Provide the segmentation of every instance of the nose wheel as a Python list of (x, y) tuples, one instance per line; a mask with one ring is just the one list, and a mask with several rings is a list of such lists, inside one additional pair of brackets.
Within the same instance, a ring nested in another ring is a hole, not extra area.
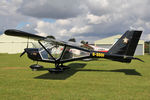
[(43, 68), (43, 66), (39, 65), (38, 66), (38, 61), (37, 63), (30, 66), (30, 69), (31, 67), (32, 71), (36, 71), (39, 70)]

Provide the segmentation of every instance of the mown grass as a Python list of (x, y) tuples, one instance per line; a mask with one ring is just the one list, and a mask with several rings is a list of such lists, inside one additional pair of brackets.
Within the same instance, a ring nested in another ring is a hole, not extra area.
[[(145, 61), (144, 63), (137, 61), (136, 60), (129, 64), (121, 63), (103, 59), (99, 59), (98, 61), (91, 61), (87, 62), (83, 61), (77, 61), (64, 64), (71, 67), (71, 69), (65, 71), (65, 72), (57, 74), (50, 74), (47, 70), (37, 71), (32, 71), (29, 67), (29, 65), (37, 63), (30, 60), (25, 56), (20, 59), (18, 54), (12, 55), (4, 54), (0, 54), (0, 100), (149, 100), (150, 98), (150, 55), (137, 56)], [(38, 63), (48, 68), (53, 66), (53, 64), (45, 63)]]

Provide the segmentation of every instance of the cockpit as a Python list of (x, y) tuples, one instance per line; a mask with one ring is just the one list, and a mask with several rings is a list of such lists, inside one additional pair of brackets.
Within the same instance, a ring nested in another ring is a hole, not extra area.
[(84, 52), (86, 51), (79, 50), (75, 48), (70, 47), (65, 45), (66, 44), (62, 42), (58, 42), (54, 40), (49, 40), (47, 39), (43, 41), (40, 41), (40, 45), (43, 47), (39, 48), (39, 53), (43, 61), (44, 60), (48, 60), (52, 61), (60, 59), (62, 60), (66, 60), (70, 59), (77, 58), (90, 55), (90, 53), (88, 52)]

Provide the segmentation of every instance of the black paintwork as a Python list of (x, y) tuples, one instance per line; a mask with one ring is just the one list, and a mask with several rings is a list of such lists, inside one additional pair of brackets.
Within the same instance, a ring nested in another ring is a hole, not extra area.
[[(78, 46), (61, 41), (52, 40), (50, 39), (46, 39), (46, 41), (51, 42), (58, 45), (64, 46), (62, 53), (58, 59), (54, 58), (53, 56), (40, 41), (45, 39), (45, 37), (43, 37), (39, 36), (24, 32), (16, 30), (7, 30), (6, 29), (5, 34), (15, 36), (19, 36), (36, 38), (40, 39), (38, 41), (41, 46), (47, 53), (52, 59), (45, 60), (43, 59), (42, 58), (39, 52), (39, 48), (26, 48), (25, 51), (30, 59), (35, 60), (33, 61), (38, 61), (54, 63), (56, 68), (60, 68), (61, 67), (63, 63), (79, 60), (85, 59), (88, 58), (104, 58), (112, 60), (121, 62), (130, 63), (132, 59), (136, 59), (141, 61), (143, 61), (138, 58), (133, 57), (134, 53), (141, 35), (142, 31), (128, 31), (113, 45), (109, 51), (105, 53), (106, 52), (100, 52), (86, 49)], [(89, 53), (89, 55), (81, 57), (75, 58), (71, 58), (72, 57), (71, 53), (67, 53), (66, 48), (72, 48), (76, 49)], [(70, 59), (65, 59), (65, 57), (69, 57)]]
[[(108, 52), (106, 55), (109, 55), (107, 56), (106, 57), (112, 60), (123, 62), (129, 62), (127, 63), (131, 62), (132, 59), (128, 59), (131, 58), (133, 56), (137, 46), (139, 40), (142, 33), (142, 31), (127, 31), (113, 46)], [(126, 43), (123, 41), (125, 38), (128, 39), (127, 43)]]
[[(125, 55), (129, 56), (133, 56), (137, 45), (142, 32), (143, 31), (127, 31), (114, 45), (109, 51), (108, 53), (110, 54)], [(123, 39), (125, 38), (128, 39), (127, 43), (124, 43)]]
[(41, 56), (40, 56), (38, 48), (27, 48), (26, 47), (25, 52), (27, 52), (28, 57), (33, 60), (35, 61), (39, 61), (42, 60)]
[(26, 32), (14, 29), (8, 29), (10, 30), (6, 30), (4, 33), (4, 34), (12, 36), (14, 36), (27, 37), (28, 39), (28, 37), (37, 39), (41, 39), (45, 38), (45, 37), (33, 34)]

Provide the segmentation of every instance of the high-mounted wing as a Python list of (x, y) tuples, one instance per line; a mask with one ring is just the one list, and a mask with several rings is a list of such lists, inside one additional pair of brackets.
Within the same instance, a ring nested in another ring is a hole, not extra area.
[(5, 31), (4, 34), (12, 36), (16, 36), (28, 38), (40, 39), (44, 39), (45, 37), (33, 34), (26, 32), (18, 30), (13, 29), (9, 29)]
[(85, 51), (89, 52), (90, 51), (86, 49), (74, 44), (74, 43), (67, 42), (61, 41), (56, 40), (47, 38), (42, 36), (37, 35), (22, 31), (14, 29), (9, 29), (5, 31), (4, 34), (12, 36), (26, 37), (26, 38), (30, 37), (28, 38), (42, 39), (45, 41), (50, 42), (54, 45), (63, 45), (64, 46), (65, 45), (69, 47), (74, 48)]

